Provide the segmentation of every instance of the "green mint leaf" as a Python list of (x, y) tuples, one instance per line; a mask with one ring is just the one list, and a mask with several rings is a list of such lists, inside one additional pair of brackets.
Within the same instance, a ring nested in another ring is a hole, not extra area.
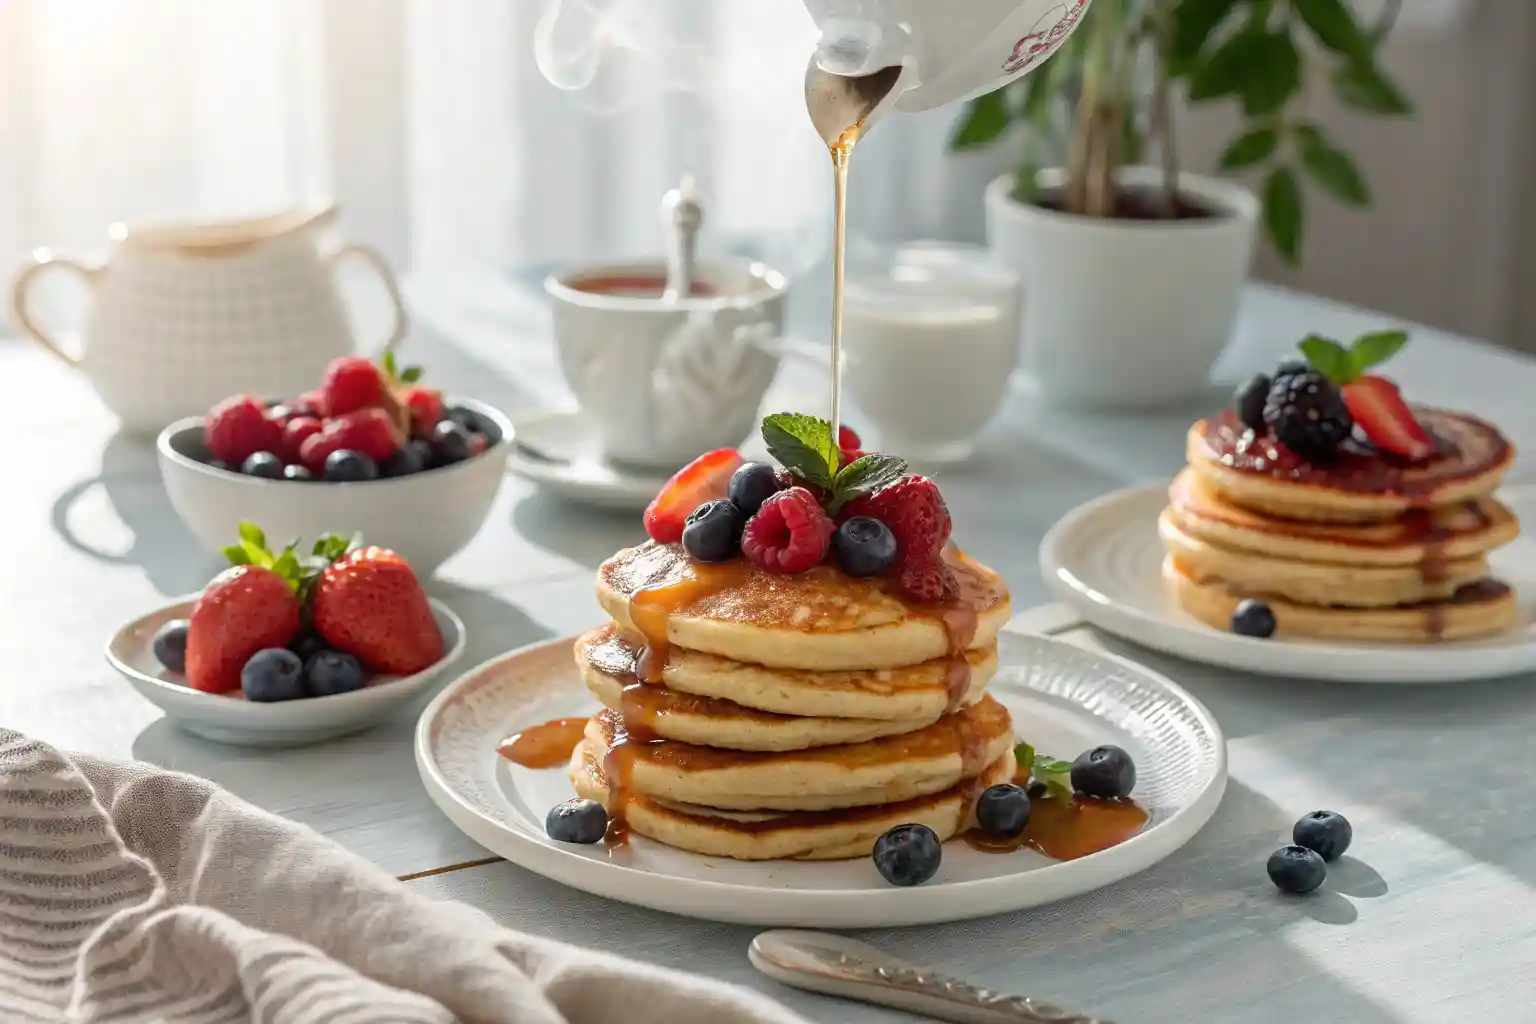
[(1353, 159), (1346, 153), (1334, 146), (1315, 125), (1299, 126), (1295, 133), (1299, 146), (1302, 165), (1316, 183), (1340, 201), (1357, 206), (1369, 205), (1371, 198), (1368, 186)]
[(238, 545), (232, 545), (223, 548), (222, 552), (232, 565), (236, 566), (249, 564), (250, 560), (248, 555), (243, 547)]
[(967, 105), (950, 141), (950, 149), (960, 151), (977, 148), (989, 144), (999, 138), (1007, 129), (1011, 121), (1011, 113), (1003, 90), (996, 90), (973, 100)]
[(1034, 771), (1052, 774), (1070, 774), (1072, 763), (1053, 758), (1047, 755), (1036, 755), (1033, 767)]
[(1292, 7), (1320, 44), (1334, 52), (1348, 56), (1360, 56), (1369, 50), (1368, 41), (1355, 20), (1348, 6), (1341, 0), (1292, 0)]
[(1353, 359), (1350, 352), (1337, 342), (1317, 335), (1310, 335), (1297, 345), (1312, 367), (1337, 385), (1347, 383), (1356, 376)]
[(1249, 58), (1250, 63), (1244, 70), (1239, 89), (1245, 114), (1251, 119), (1277, 113), (1299, 91), (1302, 79), (1302, 58), (1288, 32), (1263, 33), (1254, 45)]
[(1387, 115), (1404, 115), (1412, 113), (1413, 106), (1397, 86), (1382, 73), (1374, 64), (1362, 59), (1350, 63), (1339, 69), (1332, 78), (1336, 97), (1346, 105), (1367, 113)]
[(1070, 782), (1070, 774), (1071, 764), (1045, 755), (1036, 754), (1033, 760), (1031, 774), (1034, 779), (1045, 786), (1050, 797), (1070, 802), (1074, 795)]
[(1279, 167), (1270, 172), (1263, 190), (1264, 219), (1267, 232), (1276, 249), (1289, 265), (1295, 266), (1299, 263), (1304, 227), (1304, 208), (1300, 186), (1294, 171), (1287, 167)]
[(397, 377), (397, 361), (393, 350), (388, 350), (382, 355), (381, 364), (387, 376), (392, 379)]
[(411, 366), (404, 369), (399, 376), (400, 383), (411, 384), (421, 379), (424, 370), (419, 366)]
[(1258, 164), (1270, 158), (1276, 151), (1280, 136), (1278, 130), (1271, 128), (1260, 128), (1243, 134), (1230, 143), (1219, 159), (1220, 170), (1227, 171), (1238, 170)]
[(1361, 375), (1371, 368), (1388, 360), (1408, 342), (1408, 335), (1406, 331), (1395, 330), (1368, 333), (1355, 340), (1349, 350), (1356, 377)]
[(878, 453), (864, 455), (845, 466), (835, 477), (830, 511), (834, 513), (845, 503), (860, 495), (869, 493), (897, 480), (907, 472), (907, 463), (898, 457)]
[(1028, 743), (1022, 740), (1015, 744), (1014, 751), (1017, 767), (1029, 767), (1034, 764), (1036, 757), (1035, 749)]
[(777, 413), (764, 419), (761, 432), (771, 454), (789, 471), (819, 487), (831, 489), (839, 455), (828, 421), (798, 413)]
[(253, 523), (241, 521), (238, 528), (238, 535), (243, 543), (261, 549), (266, 547), (266, 539), (263, 531)]

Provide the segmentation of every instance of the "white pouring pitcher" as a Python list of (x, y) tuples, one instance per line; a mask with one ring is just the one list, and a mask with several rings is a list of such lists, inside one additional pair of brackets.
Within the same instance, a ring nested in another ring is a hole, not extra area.
[[(12, 286), (13, 313), (20, 329), (65, 363), (83, 372), (128, 433), (155, 433), (170, 421), (201, 413), (230, 394), (249, 393), (265, 398), (294, 396), (317, 386), (330, 359), (357, 350), (335, 281), (334, 270), (344, 259), (360, 259), (377, 273), (393, 307), (393, 322), (382, 349), (393, 347), (407, 334), (407, 313), (393, 272), (378, 251), (356, 242), (322, 249), (320, 236), (337, 214), (333, 206), (317, 210), (293, 210), (249, 220), (110, 227), (111, 253), (106, 263), (89, 264), (39, 250)], [(78, 352), (69, 351), (37, 324), (30, 302), (32, 285), (43, 275), (62, 268), (86, 283), (92, 297)]]

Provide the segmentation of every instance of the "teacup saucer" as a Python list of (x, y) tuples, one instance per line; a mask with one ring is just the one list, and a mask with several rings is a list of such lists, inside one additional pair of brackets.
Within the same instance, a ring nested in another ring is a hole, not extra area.
[(643, 510), (671, 476), (665, 471), (610, 462), (604, 455), (597, 426), (581, 411), (564, 410), (517, 418), (507, 462), (510, 472), (568, 500), (610, 509)]

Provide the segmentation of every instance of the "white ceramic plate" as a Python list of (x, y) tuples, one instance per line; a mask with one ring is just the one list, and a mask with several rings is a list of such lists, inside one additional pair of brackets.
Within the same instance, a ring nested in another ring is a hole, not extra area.
[[(1536, 669), (1536, 542), (1523, 538), (1489, 556), (1494, 574), (1514, 587), (1520, 599), (1520, 623), (1506, 632), (1484, 639), (1420, 645), (1353, 644), (1246, 638), (1207, 626), (1183, 611), (1165, 589), (1160, 569), (1165, 552), (1157, 532), (1157, 518), (1167, 503), (1167, 485), (1157, 484), (1117, 492), (1083, 505), (1062, 519), (1044, 538), (1040, 551), (1041, 572), (1050, 588), (1092, 624), (1124, 638), (1170, 654), (1225, 667), (1266, 674), (1358, 683), (1438, 683), (1504, 676)], [(1499, 497), (1526, 521), (1536, 521), (1536, 492), (1523, 488), (1506, 491)]]
[(613, 463), (605, 459), (596, 426), (580, 411), (559, 411), (519, 419), (514, 426), (514, 443), (509, 446), (507, 465), (511, 472), (566, 500), (599, 507), (626, 510), (643, 510), (668, 480), (671, 473)]
[(299, 746), (353, 733), (375, 725), (426, 689), (462, 652), (465, 641), (464, 623), (443, 603), (431, 598), (431, 609), (444, 639), (445, 657), (422, 672), (406, 677), (377, 676), (363, 689), (346, 694), (273, 703), (248, 702), (239, 694), (210, 694), (190, 688), (180, 674), (164, 669), (152, 652), (153, 635), (167, 621), (189, 617), (198, 596), (194, 595), (175, 601), (125, 624), (108, 642), (105, 652), (108, 661), (147, 699), (162, 709), (175, 724), (197, 735), (220, 742), (259, 747)]
[(851, 928), (905, 925), (972, 918), (1046, 903), (1103, 887), (1147, 868), (1177, 850), (1203, 826), (1218, 805), (1226, 783), (1226, 747), (1219, 727), (1207, 710), (1173, 683), (1131, 663), (1041, 637), (1005, 633), (1000, 639), (1001, 669), (988, 690), (1010, 708), (1024, 738), (1043, 752), (1068, 758), (1102, 742), (1125, 746), (1139, 766), (1135, 796), (1152, 814), (1147, 829), (1124, 844), (1079, 860), (1059, 863), (1027, 850), (1002, 855), (977, 852), (956, 841), (945, 844), (943, 866), (932, 881), (911, 889), (885, 884), (868, 857), (838, 862), (742, 862), (687, 853), (635, 836), (626, 848), (561, 844), (548, 839), (542, 823), (549, 808), (574, 794), (563, 769), (533, 771), (512, 765), (495, 753), (503, 737), (552, 718), (591, 713), (597, 707), (578, 677), (570, 639), (540, 643), (486, 662), (453, 682), (425, 709), (416, 733), (417, 761), (427, 792), (468, 837), (529, 870), (590, 893), (688, 916), (756, 925)]

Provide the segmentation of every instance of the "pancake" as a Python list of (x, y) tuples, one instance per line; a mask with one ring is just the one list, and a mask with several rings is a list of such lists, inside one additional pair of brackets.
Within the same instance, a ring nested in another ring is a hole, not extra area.
[(1518, 610), (1513, 592), (1504, 584), (1486, 579), (1463, 587), (1449, 600), (1384, 608), (1338, 608), (1299, 604), (1269, 595), (1238, 593), (1220, 581), (1198, 582), (1183, 574), (1171, 557), (1164, 561), (1163, 575), (1182, 609), (1211, 627), (1228, 631), (1232, 612), (1245, 597), (1261, 597), (1273, 611), (1277, 625), (1276, 637), (1387, 643), (1425, 643), (1472, 638), (1502, 631), (1516, 621)]
[(1309, 463), (1265, 435), (1257, 435), (1242, 424), (1232, 409), (1195, 423), (1187, 434), (1187, 459), (1192, 470), (1211, 487), (1240, 506), (1282, 518), (1320, 522), (1375, 522), (1395, 518), (1412, 509), (1437, 508), (1491, 496), (1515, 457), (1512, 446), (1495, 427), (1473, 416), (1417, 406), (1414, 414), (1439, 443), (1439, 451), (1428, 459), (1411, 465), (1388, 454), (1345, 443), (1336, 462), (1325, 465)]
[(1012, 747), (1012, 722), (1005, 707), (988, 695), (979, 701), (916, 731), (855, 744), (776, 752), (725, 750), (667, 740), (639, 742), (627, 738), (620, 714), (608, 708), (588, 721), (583, 741), (622, 774), (623, 791), (680, 803), (736, 810), (824, 810), (894, 802), (939, 792), (978, 774)]
[(1519, 535), (1519, 523), (1509, 510), (1493, 499), (1476, 499), (1432, 509), (1411, 510), (1396, 519), (1362, 524), (1308, 523), (1265, 516), (1234, 503), (1186, 468), (1171, 485), (1169, 514), (1183, 534), (1224, 548), (1301, 561), (1368, 566), (1413, 566), (1477, 556), (1511, 542)]
[(598, 568), (597, 596), (601, 606), (617, 623), (664, 653), (672, 646), (770, 667), (830, 671), (894, 668), (936, 660), (956, 651), (989, 647), (1012, 614), (1007, 587), (996, 573), (950, 547), (944, 555), (959, 585), (955, 602), (927, 608), (904, 601), (883, 578), (850, 578), (827, 564), (796, 575), (764, 571), (743, 558), (712, 564), (693, 563), (678, 546), (650, 542), (617, 553)]
[[(952, 837), (972, 824), (972, 805), (977, 794), (988, 786), (1009, 781), (1016, 769), (1011, 746), (974, 778), (930, 794), (897, 802), (831, 811), (739, 812), (670, 802), (636, 793), (625, 796), (623, 809), (626, 826), (635, 832), (671, 846), (701, 854), (747, 860), (796, 859), (838, 859), (869, 856), (878, 837), (896, 825), (918, 823), (933, 829), (941, 841)], [(604, 769), (603, 756), (586, 740), (573, 752), (569, 773), (578, 795), (612, 807), (613, 796)]]
[[(764, 667), (674, 647), (670, 649), (660, 682), (674, 694), (723, 699), (746, 708), (782, 715), (900, 721), (914, 729), (933, 722), (949, 709), (977, 700), (997, 670), (996, 645), (966, 651), (961, 655), (898, 668), (825, 672)], [(596, 693), (591, 674), (611, 676), (621, 687), (634, 679), (633, 667), (641, 646), (612, 624), (584, 634), (576, 644), (575, 655), (590, 688)]]
[(1179, 570), (1194, 581), (1217, 580), (1248, 594), (1264, 594), (1305, 604), (1325, 606), (1382, 607), (1449, 599), (1460, 587), (1489, 576), (1488, 562), (1480, 555), (1459, 559), (1438, 559), (1420, 564), (1376, 566), (1345, 565), (1280, 558), (1224, 547), (1185, 533), (1175, 521), (1172, 510), (1165, 510), (1159, 518), (1159, 534)]

